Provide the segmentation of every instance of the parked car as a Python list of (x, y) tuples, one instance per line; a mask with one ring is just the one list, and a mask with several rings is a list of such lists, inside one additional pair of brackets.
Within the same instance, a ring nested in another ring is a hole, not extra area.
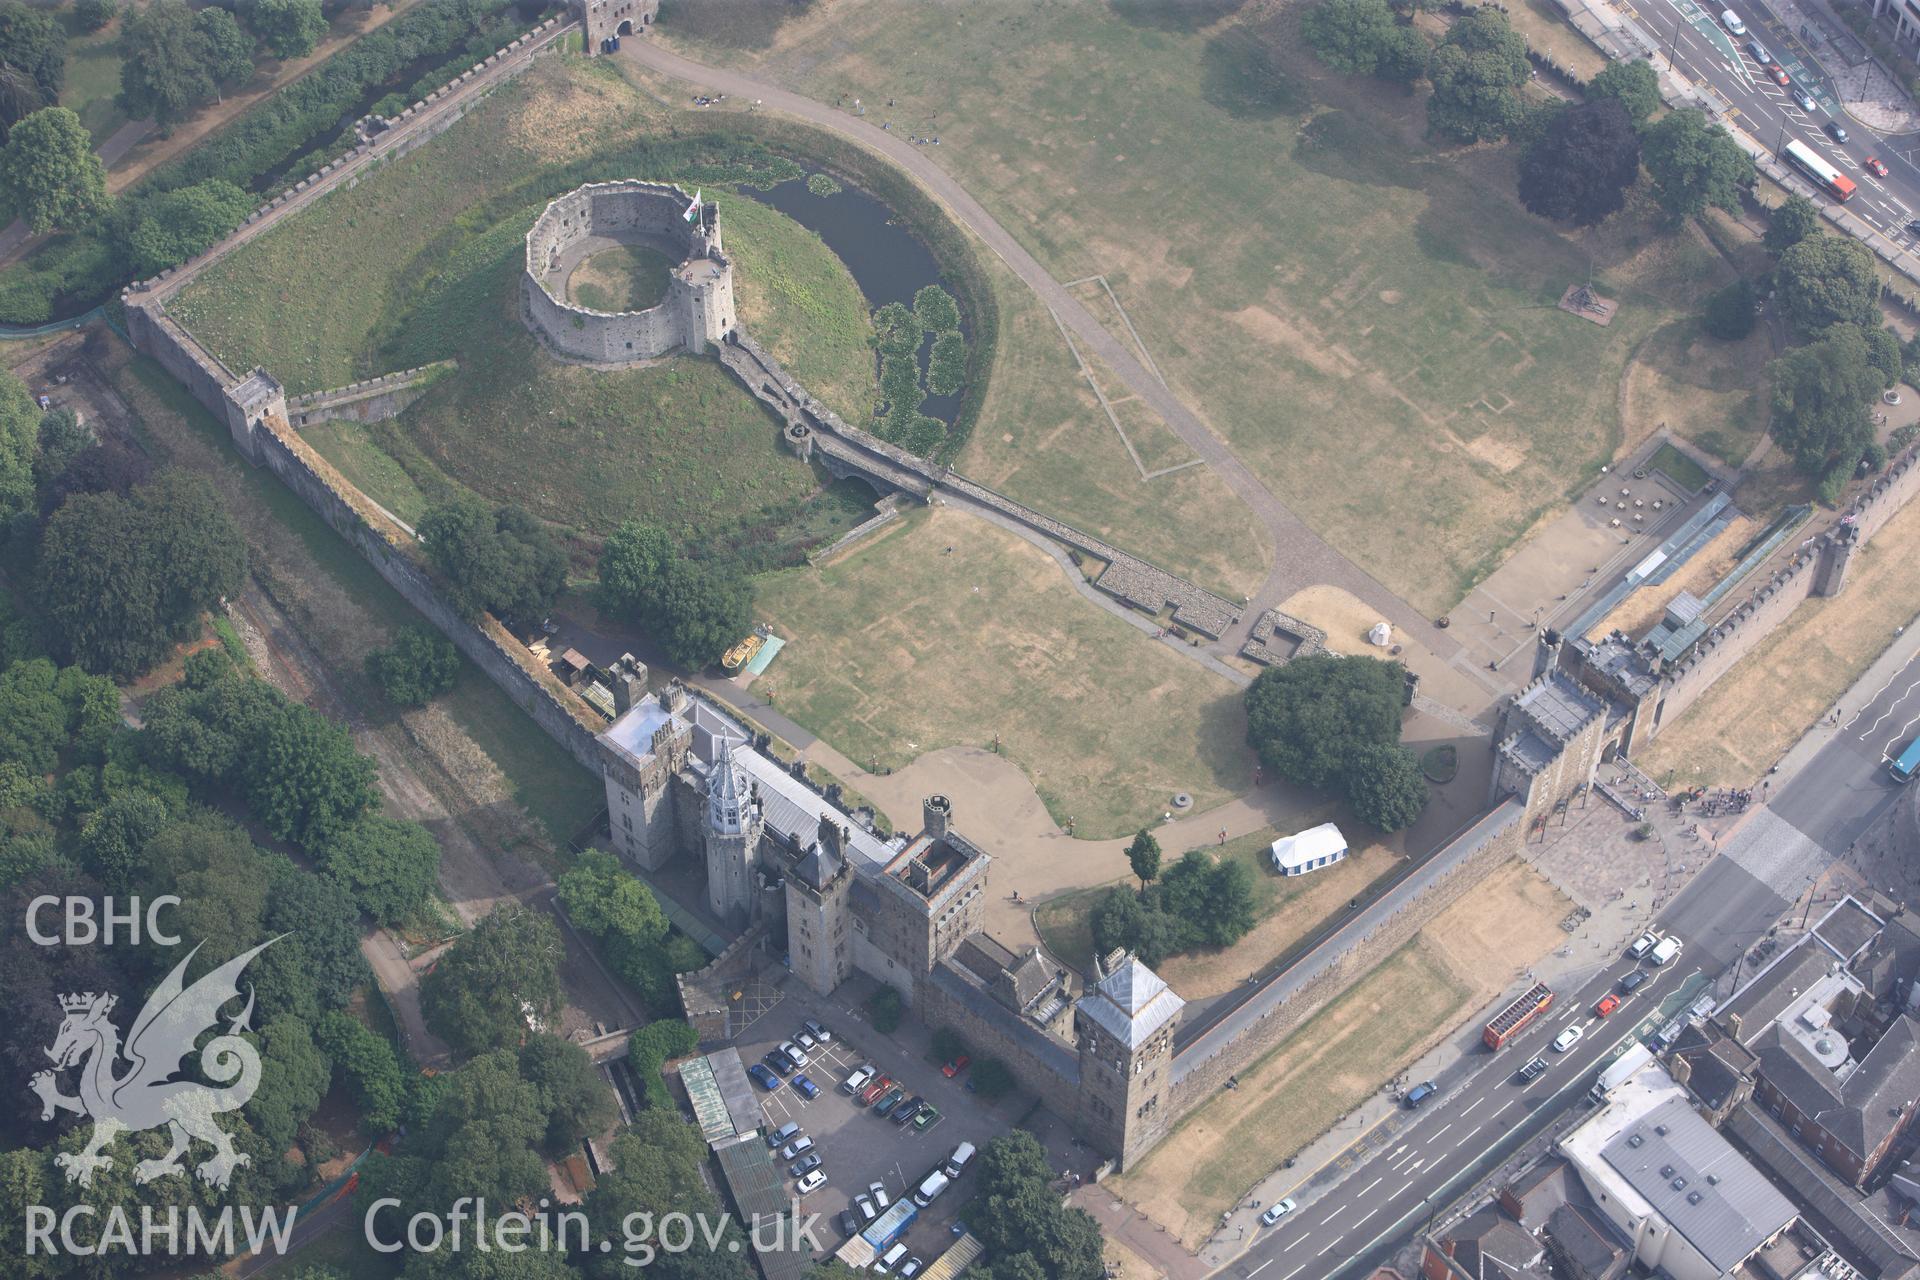
[(788, 1122), (767, 1135), (766, 1141), (769, 1150), (777, 1150), (801, 1136), (801, 1126), (796, 1122)]
[(803, 1030), (794, 1035), (793, 1043), (797, 1044), (801, 1050), (810, 1053), (817, 1047), (817, 1043), (807, 1031)]
[(1643, 969), (1635, 969), (1624, 976), (1618, 984), (1620, 992), (1628, 995), (1649, 979), (1649, 972)]
[(781, 1151), (781, 1159), (792, 1161), (812, 1151), (815, 1145), (811, 1136), (801, 1135)]
[(916, 1131), (924, 1131), (940, 1120), (941, 1114), (934, 1105), (930, 1104), (922, 1107), (919, 1113), (914, 1117), (913, 1126)]
[(895, 1124), (903, 1126), (913, 1120), (918, 1113), (926, 1105), (924, 1097), (915, 1095), (899, 1107), (891, 1117)]
[(1404, 1098), (1407, 1107), (1411, 1109), (1417, 1109), (1438, 1092), (1438, 1088), (1434, 1081), (1424, 1081), (1410, 1088)]
[(1661, 936), (1653, 930), (1647, 930), (1628, 949), (1628, 956), (1635, 959), (1641, 959), (1657, 945)]
[(1920, 217), (1908, 219), (1905, 225), (1905, 229), (1911, 234), (1920, 235)]
[(803, 1195), (817, 1189), (825, 1184), (827, 1180), (827, 1176), (824, 1171), (816, 1168), (810, 1171), (800, 1178), (796, 1186), (796, 1191)]
[(872, 1081), (876, 1069), (870, 1064), (862, 1064), (849, 1074), (839, 1087), (842, 1092), (850, 1096), (856, 1096)]
[(1289, 1197), (1276, 1202), (1261, 1214), (1261, 1220), (1264, 1225), (1272, 1226), (1297, 1207), (1297, 1203), (1293, 1198)]
[(1564, 1029), (1552, 1042), (1553, 1051), (1563, 1053), (1567, 1052), (1580, 1042), (1584, 1035), (1584, 1024), (1575, 1024)]
[(896, 1274), (904, 1280), (911, 1280), (923, 1270), (925, 1264), (919, 1256), (911, 1256), (900, 1264)]
[(1810, 113), (1814, 112), (1818, 109), (1816, 101), (1808, 91), (1801, 87), (1796, 86), (1791, 89), (1791, 96), (1801, 110)]
[(1677, 935), (1667, 935), (1650, 954), (1649, 958), (1655, 966), (1663, 966), (1671, 962), (1682, 950), (1683, 942)]
[(876, 1115), (883, 1117), (888, 1116), (901, 1102), (905, 1096), (903, 1087), (894, 1086), (874, 1104), (873, 1110)]
[(808, 1065), (810, 1060), (807, 1054), (797, 1045), (790, 1040), (779, 1045), (778, 1049), (786, 1055), (792, 1062), (795, 1068), (802, 1068)]
[(942, 1073), (945, 1077), (950, 1079), (954, 1078), (966, 1069), (970, 1062), (970, 1057), (966, 1055), (961, 1055), (942, 1066)]
[(862, 1224), (858, 1216), (851, 1208), (840, 1212), (837, 1216), (837, 1222), (843, 1234), (849, 1237), (856, 1235), (862, 1229)]
[(769, 1050), (763, 1057), (762, 1062), (777, 1073), (783, 1076), (795, 1069), (791, 1060), (777, 1048)]
[(801, 1177), (819, 1168), (822, 1162), (821, 1156), (816, 1152), (810, 1152), (789, 1165), (789, 1173), (795, 1177)]
[(870, 1106), (886, 1094), (888, 1090), (892, 1088), (893, 1082), (889, 1076), (881, 1075), (866, 1086), (859, 1097), (860, 1104), (864, 1106)]
[(755, 1063), (748, 1067), (748, 1071), (752, 1079), (768, 1092), (778, 1090), (784, 1083), (779, 1076), (762, 1063)]
[(883, 1181), (875, 1180), (868, 1185), (867, 1192), (878, 1210), (884, 1212), (890, 1205), (892, 1201)]
[(1838, 121), (1830, 120), (1823, 125), (1823, 129), (1834, 142), (1845, 145), (1850, 139), (1850, 134)]
[(819, 1088), (806, 1074), (797, 1074), (792, 1078), (792, 1083), (796, 1090), (809, 1100), (817, 1097), (820, 1092)]
[(1530, 1082), (1536, 1079), (1547, 1070), (1548, 1066), (1547, 1060), (1540, 1056), (1535, 1056), (1520, 1068), (1516, 1075), (1523, 1082)]
[(1618, 994), (1608, 993), (1599, 1000), (1594, 1007), (1594, 1013), (1596, 1017), (1605, 1018), (1620, 1007), (1623, 999)]
[(864, 1221), (870, 1222), (878, 1217), (879, 1212), (868, 1195), (863, 1193), (854, 1196), (854, 1206)]
[(829, 1030), (816, 1020), (808, 1019), (803, 1022), (804, 1029), (819, 1044), (824, 1045), (832, 1042), (832, 1036)]

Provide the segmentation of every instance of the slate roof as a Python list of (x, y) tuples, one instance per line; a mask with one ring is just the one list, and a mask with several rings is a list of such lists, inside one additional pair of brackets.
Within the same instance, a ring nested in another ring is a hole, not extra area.
[(1057, 973), (1038, 948), (1030, 948), (1027, 953), (1007, 969), (1007, 980), (1018, 1007), (1024, 1011), (1054, 983)]
[(1676, 1092), (1613, 1138), (1600, 1150), (1603, 1159), (1720, 1273), (1730, 1272), (1798, 1215), (1790, 1203), (1693, 1110), (1684, 1097)]
[(831, 850), (815, 842), (794, 868), (793, 874), (817, 892), (823, 891), (839, 874), (844, 864), (843, 860)]
[(1129, 956), (1075, 1005), (1087, 1017), (1130, 1048), (1138, 1047), (1162, 1027), (1178, 1017), (1185, 1004), (1153, 971), (1134, 957)]
[(1549, 1215), (1546, 1231), (1562, 1254), (1569, 1260), (1580, 1276), (1595, 1277), (1607, 1274), (1621, 1263), (1628, 1250), (1610, 1223), (1574, 1204), (1562, 1204)]
[(1749, 1046), (1803, 993), (1838, 963), (1827, 950), (1803, 940), (1777, 957), (1715, 1014), (1715, 1019), (1732, 1031), (1724, 1019), (1730, 1013), (1738, 1016), (1741, 1025), (1736, 1037)]
[(1752, 1051), (1714, 1026), (1705, 1031), (1690, 1023), (1683, 1030), (1673, 1049), (1674, 1056), (1685, 1060), (1690, 1071), (1686, 1086), (1704, 1105), (1717, 1111), (1729, 1103), (1736, 1089), (1755, 1069), (1758, 1059)]
[(1805, 1114), (1862, 1161), (1873, 1152), (1899, 1123), (1904, 1109), (1920, 1098), (1920, 1024), (1904, 1014), (1890, 1025), (1886, 1033), (1842, 1081), (1789, 1033), (1776, 1028), (1756, 1046), (1763, 1078)]
[(1812, 933), (1842, 960), (1851, 963), (1875, 940), (1885, 922), (1850, 896), (1832, 907), (1813, 928)]
[(1475, 1213), (1445, 1234), (1454, 1242), (1453, 1260), (1458, 1268), (1478, 1280), (1530, 1280), (1543, 1274), (1535, 1269), (1545, 1252), (1541, 1243), (1511, 1219), (1490, 1208)]

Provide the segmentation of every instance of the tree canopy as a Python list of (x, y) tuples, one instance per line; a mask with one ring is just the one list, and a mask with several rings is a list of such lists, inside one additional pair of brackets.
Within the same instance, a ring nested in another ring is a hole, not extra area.
[(65, 77), (66, 38), (48, 12), (11, 0), (0, 4), (0, 127), (0, 135), (24, 117), (57, 102)]
[(1316, 654), (1264, 671), (1245, 694), (1249, 742), (1265, 765), (1289, 781), (1322, 790), (1343, 790), (1359, 812), (1363, 804), (1354, 796), (1355, 779), (1364, 773), (1368, 790), (1367, 810), (1377, 817), (1393, 819), (1402, 815), (1398, 806), (1380, 806), (1381, 759), (1365, 754), (1369, 748), (1397, 745), (1405, 696), (1405, 670), (1399, 663), (1360, 656)]
[(220, 89), (216, 72), (222, 67), (214, 49), (209, 47), (205, 24), (196, 24), (195, 14), (183, 0), (155, 0), (149, 5), (131, 12), (123, 23), (120, 105), (133, 118), (153, 117), (166, 131), (186, 118), (198, 107), (213, 100)]
[(1618, 100), (1603, 99), (1567, 107), (1556, 113), (1539, 138), (1526, 152), (1519, 165), (1519, 194), (1524, 207), (1540, 217), (1591, 227), (1622, 208), (1639, 172), (1640, 141), (1627, 111)]
[(1357, 817), (1384, 832), (1394, 832), (1409, 826), (1418, 818), (1428, 800), (1428, 788), (1417, 758), (1412, 751), (1399, 745), (1369, 744), (1355, 750), (1349, 761), (1347, 771), (1347, 793)]
[(53, 105), (35, 112), (14, 123), (0, 152), (0, 199), (36, 233), (85, 225), (106, 211), (110, 201), (106, 191), (104, 166), (94, 152), (92, 138), (73, 111)]
[(560, 1005), (559, 964), (562, 946), (557, 927), (546, 914), (516, 904), (496, 909), (453, 943), (421, 983), (422, 1008), (429, 1025), (452, 1046), (470, 1053), (517, 1045), (535, 1030), (533, 1023), (549, 1023)]
[(1438, 134), (1462, 142), (1482, 142), (1506, 137), (1523, 119), (1526, 108), (1517, 90), (1530, 78), (1526, 41), (1513, 30), (1501, 12), (1482, 6), (1457, 19), (1431, 56), (1427, 73), (1434, 89), (1428, 108), (1429, 127)]
[(1065, 1205), (1051, 1186), (1054, 1174), (1036, 1137), (1025, 1130), (1016, 1130), (988, 1140), (977, 1157), (978, 1191), (963, 1216), (988, 1250), (988, 1268), (993, 1280), (1022, 1280), (1035, 1274), (1053, 1280), (1096, 1280), (1105, 1274), (1103, 1241), (1095, 1220), (1083, 1210)]
[(663, 531), (650, 525), (628, 520), (605, 543), (598, 565), (597, 604), (603, 611), (634, 622), (646, 629), (674, 661), (695, 669), (709, 665), (751, 631), (752, 588), (736, 569), (686, 559)]
[(1162, 856), (1160, 844), (1151, 833), (1142, 828), (1136, 835), (1126, 851), (1126, 855), (1133, 874), (1141, 881), (1143, 888), (1159, 876)]
[(1160, 875), (1157, 884), (1143, 887), (1138, 895), (1117, 886), (1097, 902), (1091, 920), (1096, 949), (1103, 953), (1118, 948), (1129, 950), (1151, 967), (1170, 955), (1205, 947), (1221, 948), (1240, 940), (1255, 924), (1255, 894), (1252, 873), (1245, 862), (1234, 859), (1216, 860), (1202, 849), (1188, 852)]
[[(134, 203), (127, 240), (130, 268), (137, 274), (151, 274), (187, 260), (217, 243), (243, 221), (257, 203), (257, 197), (222, 179), (215, 178), (141, 199)], [(223, 10), (209, 9), (202, 12), (225, 14)]]
[(1794, 194), (1769, 211), (1767, 229), (1763, 237), (1763, 243), (1768, 250), (1777, 255), (1805, 240), (1820, 233), (1821, 221), (1818, 207), (1806, 197)]
[(1877, 327), (1880, 288), (1872, 252), (1856, 240), (1836, 236), (1814, 235), (1803, 238), (1781, 252), (1774, 278), (1782, 312), (1802, 337), (1815, 335), (1838, 323)]
[(459, 656), (451, 642), (438, 632), (424, 627), (410, 627), (397, 632), (390, 646), (368, 653), (365, 663), (368, 674), (390, 701), (403, 706), (420, 706), (451, 690), (459, 674)]
[(479, 498), (464, 494), (430, 508), (421, 518), (417, 531), (433, 563), (446, 578), (448, 599), (470, 619), (485, 611), (503, 618), (528, 622), (540, 621), (565, 583), (567, 556), (555, 533), (519, 507), (505, 506), (490, 510)]
[(89, 670), (131, 679), (158, 662), (175, 644), (197, 632), (201, 614), (241, 587), (246, 567), (245, 544), (210, 483), (196, 475), (169, 468), (123, 498), (110, 492), (71, 496), (48, 521), (41, 543), (36, 589), (39, 605), (64, 653)]
[(1675, 222), (1701, 215), (1710, 206), (1734, 212), (1738, 210), (1740, 192), (1754, 184), (1756, 173), (1752, 161), (1722, 126), (1710, 122), (1700, 110), (1687, 108), (1672, 111), (1645, 130), (1641, 157), (1651, 179), (1654, 198)]
[(248, 24), (272, 54), (279, 59), (298, 59), (310, 53), (326, 33), (327, 23), (322, 11), (322, 0), (252, 0), (246, 11)]
[(1787, 351), (1768, 365), (1772, 412), (1769, 433), (1805, 475), (1824, 476), (1833, 468), (1849, 474), (1873, 437), (1868, 407), (1883, 385), (1883, 374), (1870, 363), (1868, 342), (1858, 326), (1836, 325), (1816, 342)]
[(1591, 79), (1586, 87), (1586, 100), (1609, 99), (1619, 102), (1636, 125), (1648, 119), (1661, 104), (1657, 75), (1650, 62), (1635, 58), (1611, 62)]
[(333, 834), (321, 848), (324, 871), (348, 890), (356, 906), (383, 924), (396, 925), (426, 905), (437, 882), (440, 850), (432, 835), (418, 823), (367, 813), (359, 816)]

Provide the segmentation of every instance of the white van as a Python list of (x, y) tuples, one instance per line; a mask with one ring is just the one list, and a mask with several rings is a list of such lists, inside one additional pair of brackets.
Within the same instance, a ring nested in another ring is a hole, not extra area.
[(950, 1184), (950, 1179), (945, 1172), (937, 1170), (928, 1176), (914, 1191), (913, 1198), (916, 1204), (923, 1209), (928, 1207)]
[(1673, 935), (1668, 935), (1652, 951), (1649, 958), (1656, 965), (1666, 965), (1680, 953), (1683, 945), (1681, 939)]
[(970, 1142), (961, 1142), (944, 1163), (943, 1170), (950, 1179), (957, 1179), (975, 1154), (975, 1146)]
[(874, 1077), (874, 1068), (870, 1065), (863, 1064), (851, 1073), (840, 1086), (840, 1091), (850, 1096), (858, 1094)]
[(1746, 28), (1743, 21), (1729, 8), (1720, 14), (1720, 20), (1725, 29), (1735, 36), (1745, 36)]
[(882, 1273), (892, 1272), (907, 1255), (909, 1247), (904, 1243), (896, 1243), (874, 1263), (874, 1269)]

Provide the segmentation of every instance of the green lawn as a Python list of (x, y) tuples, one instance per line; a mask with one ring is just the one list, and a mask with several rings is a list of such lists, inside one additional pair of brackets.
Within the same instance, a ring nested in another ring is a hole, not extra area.
[(1690, 493), (1696, 492), (1707, 483), (1710, 477), (1707, 471), (1691, 458), (1670, 444), (1662, 444), (1648, 462), (1649, 469), (1661, 471), (1683, 489)]
[(70, 33), (67, 45), (65, 78), (58, 103), (74, 111), (91, 134), (96, 148), (128, 120), (114, 100), (121, 87), (120, 21), (115, 21), (99, 32), (83, 34), (71, 19), (71, 8), (66, 8), (58, 15)]
[[(1708, 245), (1655, 233), (1639, 208), (1590, 236), (1563, 235), (1518, 207), (1512, 157), (1500, 149), (1437, 149), (1424, 141), (1419, 98), (1382, 84), (1327, 74), (1300, 45), (1297, 6), (1210, 5), (1207, 22), (1162, 21), (1161, 9), (1085, 1), (978, 8), (847, 0), (788, 22), (768, 50), (689, 42), (692, 54), (752, 69), (820, 100), (889, 101), (894, 128), (941, 135), (940, 161), (1063, 282), (1104, 274), (1168, 382), (1308, 522), (1394, 590), (1433, 613), (1447, 610), (1543, 513), (1561, 506), (1624, 439), (1618, 409), (1621, 376), (1640, 338), (1686, 311), (1729, 273)], [(1119, 486), (1133, 463), (1118, 450), (1051, 460), (1059, 506)], [(983, 421), (959, 465), (992, 473), (1008, 466), (1011, 433), (1031, 468), (1052, 423), (1040, 418), (1026, 430)], [(1597, 287), (1623, 305), (1606, 329), (1555, 309), (1562, 290), (1592, 274)], [(1152, 524), (1197, 516), (1171, 493), (1160, 506), (1116, 511), (1116, 541), (1142, 551)], [(1219, 581), (1199, 555), (1175, 568)]]
[(656, 306), (667, 294), (672, 264), (662, 252), (643, 246), (620, 245), (594, 254), (575, 268), (567, 282), (572, 301), (591, 309), (613, 313), (643, 310)]

